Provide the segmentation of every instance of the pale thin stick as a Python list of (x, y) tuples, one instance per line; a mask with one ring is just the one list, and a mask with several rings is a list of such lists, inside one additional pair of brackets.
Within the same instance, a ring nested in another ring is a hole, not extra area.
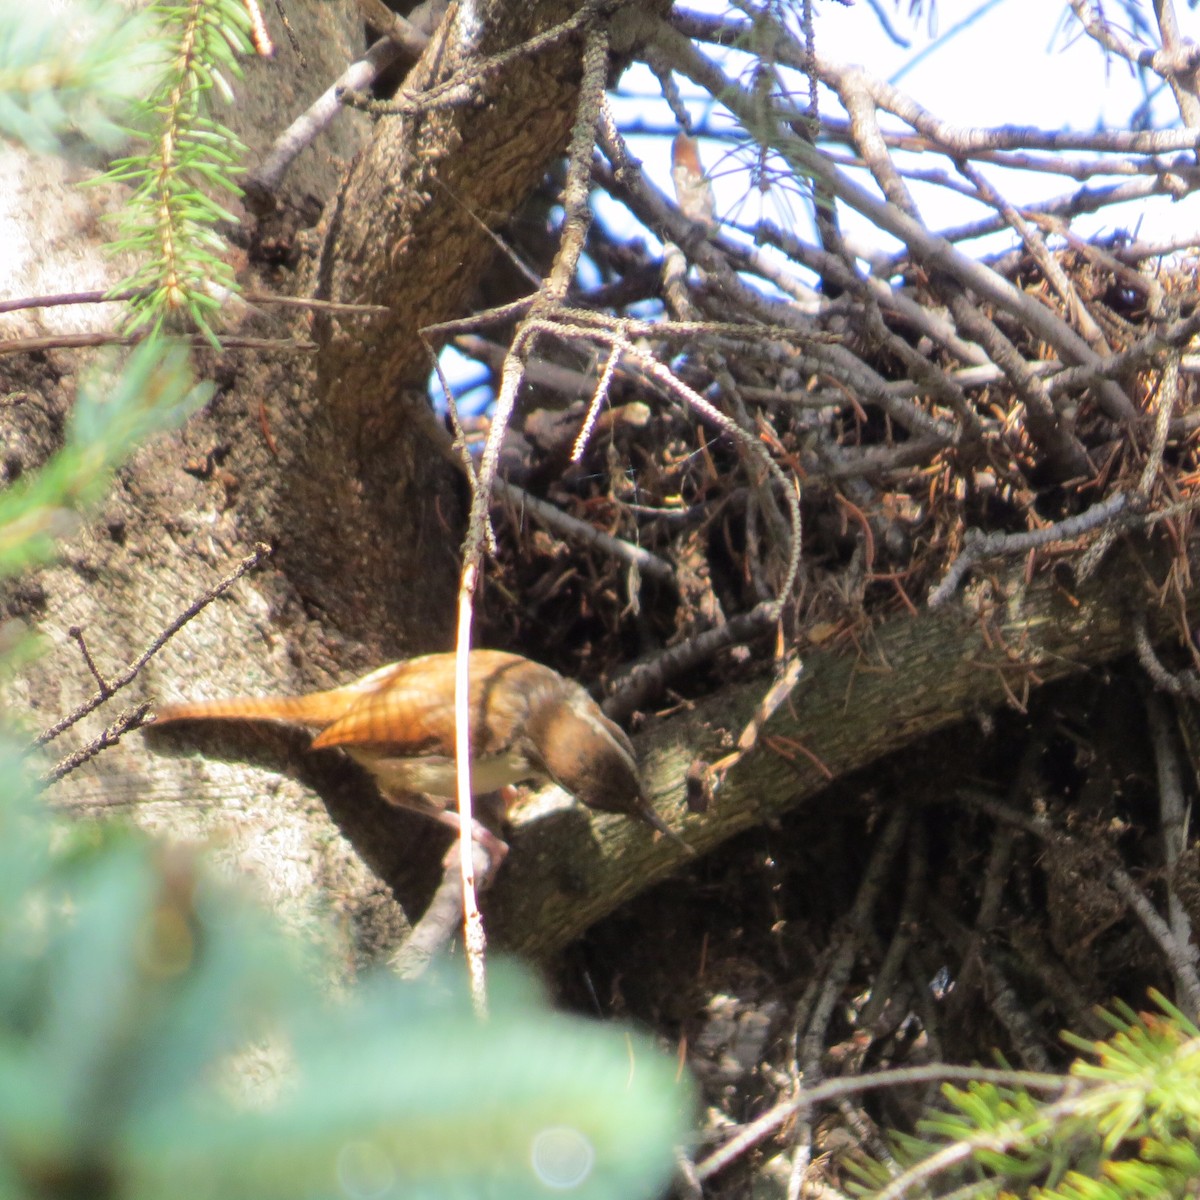
[(455, 756), (456, 760), (459, 816), (459, 849), (465, 946), (474, 1008), (480, 1018), (486, 1017), (488, 1011), (485, 962), (486, 936), (477, 899), (473, 848), (474, 836), (473, 798), (471, 788), (470, 723), (469, 707), (470, 687), (469, 662), (473, 599), (478, 577), (478, 557), (467, 556), (460, 585), (455, 668)]
[(622, 353), (628, 344), (622, 329), (618, 326), (618, 339), (611, 346), (584, 420), (572, 449), (570, 460), (573, 464), (578, 464), (582, 459), (604, 402), (608, 397), (614, 375)]
[(251, 24), (252, 41), (258, 54), (262, 57), (272, 57), (274, 53), (274, 46), (269, 34), (266, 24), (258, 5), (257, 0), (242, 0)]
[[(569, 162), (562, 200), (567, 214), (553, 266), (529, 317), (517, 331), (505, 364), (473, 495), (464, 547), (464, 562), (459, 593), (456, 657), (456, 756), (458, 771), (458, 797), (462, 827), (459, 842), (463, 877), (465, 940), (475, 1007), (482, 1016), (487, 1008), (484, 954), (486, 938), (474, 891), (469, 774), (469, 655), (474, 593), (478, 584), (483, 549), (489, 535), (488, 512), (503, 438), (510, 423), (524, 373), (524, 358), (534, 349), (539, 314), (562, 304), (581, 252), (591, 215), (587, 203), (587, 184), (597, 110), (602, 100), (608, 62), (608, 44), (600, 26), (590, 27), (583, 55), (583, 73), (578, 102), (579, 110), (569, 149)], [(527, 50), (555, 39), (590, 21), (595, 5), (586, 3), (574, 16), (526, 44)], [(506, 58), (504, 53), (491, 61), (492, 68)]]

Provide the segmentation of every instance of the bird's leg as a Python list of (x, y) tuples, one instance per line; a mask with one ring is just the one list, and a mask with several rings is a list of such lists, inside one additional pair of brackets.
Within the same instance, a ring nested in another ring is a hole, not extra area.
[[(456, 834), (460, 833), (461, 819), (456, 807), (451, 807), (448, 798), (433, 798), (422, 795), (388, 790), (384, 794), (389, 803), (432, 819), (452, 829)], [(479, 887), (482, 891), (490, 884), (509, 851), (508, 844), (476, 818), (472, 818), (472, 840), (474, 845), (480, 848), (487, 860), (485, 869), (479, 873)], [(449, 849), (442, 865), (449, 870), (458, 861), (459, 851), (455, 843)]]
[[(487, 858), (484, 870), (478, 873), (478, 886), (480, 891), (486, 890), (509, 852), (509, 845), (479, 821), (472, 817), (472, 844)], [(456, 810), (444, 810), (437, 819), (458, 833), (461, 828), (460, 816)], [(457, 842), (449, 847), (443, 861), (444, 868), (449, 871), (457, 867), (460, 861), (459, 847)]]
[[(461, 880), (459, 876), (460, 850), (457, 840), (448, 847), (442, 862), (443, 872), (442, 879), (427, 909), (413, 927), (391, 960), (392, 968), (404, 978), (414, 978), (422, 974), (434, 956), (448, 946), (461, 926), (463, 913)], [(478, 820), (472, 817), (472, 853), (479, 891), (489, 886), (509, 851), (509, 845)], [(391, 803), (432, 818), (459, 833), (462, 819), (456, 808), (443, 808), (431, 798), (391, 793), (386, 796)]]

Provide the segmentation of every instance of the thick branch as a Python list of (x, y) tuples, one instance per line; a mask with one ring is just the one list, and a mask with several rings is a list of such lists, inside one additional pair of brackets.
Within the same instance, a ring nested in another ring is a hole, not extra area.
[[(312, 426), (300, 459), (288, 471), (280, 518), (288, 531), (275, 560), (310, 603), (356, 640), (387, 646), (388, 655), (446, 644), (449, 583), (457, 575), (463, 480), (449, 437), (431, 412), (424, 386), (431, 365), (420, 329), (463, 313), (495, 253), (488, 233), (524, 202), (562, 151), (574, 115), (579, 84), (583, 9), (564, 0), (517, 5), (491, 1), (451, 10), (375, 131), (325, 215), (314, 289), (320, 299), (377, 305), (369, 317), (321, 310), (313, 325), (318, 347), (315, 385), (298, 397)], [(414, 601), (412, 580), (428, 571), (430, 580)]]
[[(1069, 676), (1133, 649), (1132, 612), (1152, 604), (1150, 582), (1166, 569), (1149, 551), (1129, 552), (1111, 559), (1103, 576), (1072, 596), (1044, 578), (1025, 591), (1019, 572), (1006, 575), (1004, 599), (995, 584), (982, 586), (969, 605), (890, 620), (863, 642), (861, 656), (850, 647), (806, 651), (804, 672), (789, 701), (766, 727), (757, 750), (727, 776), (706, 816), (682, 819), (686, 774), (697, 756), (709, 762), (727, 753), (761, 698), (766, 681), (732, 687), (700, 705), (686, 717), (665, 722), (644, 736), (644, 764), (656, 804), (699, 851), (709, 851), (739, 832), (785, 813), (824, 790), (829, 780), (813, 759), (838, 778), (955, 722), (1018, 700), (1031, 687)], [(588, 821), (574, 811), (570, 819), (530, 821), (514, 832), (511, 855), (487, 905), (490, 932), (498, 944), (531, 956), (551, 954), (615, 908), (671, 873), (681, 862), (680, 850), (615, 817)], [(1154, 610), (1159, 636), (1169, 633), (1167, 620)]]
[(377, 449), (380, 427), (387, 433), (405, 424), (394, 416), (397, 388), (421, 384), (430, 365), (416, 331), (460, 314), (493, 254), (488, 231), (504, 221), (525, 200), (563, 149), (576, 111), (581, 69), (580, 6), (559, 0), (517, 5), (494, 1), (453, 10), (408, 80), (398, 114), (380, 118), (371, 144), (357, 162), (327, 222), (316, 291), (322, 298), (366, 300), (388, 307), (388, 315), (365, 322), (321, 321), (316, 334), (322, 347), (320, 370), (323, 395), (361, 438), (365, 433)]

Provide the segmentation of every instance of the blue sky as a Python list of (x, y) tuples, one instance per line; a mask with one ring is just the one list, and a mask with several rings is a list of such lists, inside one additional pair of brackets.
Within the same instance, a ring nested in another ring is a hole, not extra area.
[[(1064, 0), (937, 0), (935, 25), (924, 15), (915, 20), (908, 18), (909, 0), (876, 0), (909, 46), (896, 45), (884, 32), (867, 1), (815, 0), (817, 46), (822, 56), (857, 64), (897, 85), (937, 116), (958, 125), (1021, 125), (1087, 131), (1099, 126), (1125, 128), (1144, 98), (1140, 82), (1123, 62), (1107, 61), (1099, 46), (1080, 32)], [(630, 144), (657, 185), (671, 195), (670, 138), (676, 126), (661, 97), (658, 82), (646, 68), (634, 67), (624, 76), (613, 106), (623, 126), (635, 121), (663, 133), (630, 136)], [(704, 139), (701, 151), (705, 166), (715, 174), (718, 216), (734, 214), (744, 223), (753, 223), (759, 204), (765, 217), (776, 222), (793, 221), (807, 237), (812, 229), (805, 203), (786, 187), (761, 198), (750, 189), (746, 172), (722, 165), (727, 145)], [(1074, 222), (1076, 231), (1089, 235), (1122, 228), (1153, 242), (1200, 231), (1200, 199), (1193, 195), (1177, 203), (1163, 198), (1117, 208)], [(1017, 204), (1072, 191), (1081, 184), (1066, 177), (1009, 171), (984, 165), (983, 172), (1002, 194)], [(915, 185), (914, 194), (928, 225), (936, 230), (980, 217), (981, 207), (938, 187)], [(627, 236), (649, 237), (622, 208), (601, 195), (595, 202), (599, 218)], [(861, 244), (891, 249), (884, 237), (853, 214), (843, 214), (843, 229)], [(1178, 125), (1178, 113), (1164, 88), (1153, 105), (1155, 127)], [(1015, 243), (1015, 235), (1006, 232), (989, 239), (961, 244), (967, 253), (994, 251)], [(1179, 2), (1177, 15), (1184, 34), (1200, 40), (1200, 15)], [(485, 377), (487, 373), (460, 361), (449, 369), (456, 388)], [(724, 0), (685, 0), (685, 7), (712, 12), (726, 11)], [(490, 392), (485, 388), (462, 400), (468, 413), (486, 405)], [(712, 101), (696, 92), (688, 106), (694, 118), (701, 118)], [(837, 111), (831, 92), (821, 92), (822, 113)], [(1116, 0), (1104, 5), (1112, 20), (1121, 14)], [(935, 164), (954, 173), (946, 159)]]
[[(912, 42), (906, 49), (889, 38), (864, 0), (848, 5), (832, 0), (816, 0), (816, 44), (821, 54), (846, 63), (858, 63), (911, 95), (936, 116), (959, 125), (1027, 125), (1088, 131), (1100, 125), (1125, 128), (1143, 100), (1142, 86), (1125, 63), (1107, 60), (1098, 46), (1079, 31), (1063, 0), (941, 0), (935, 6), (936, 26), (924, 15), (915, 21), (907, 17), (908, 0), (877, 0), (899, 32)], [(1163, 199), (1081, 220), (1076, 228), (1087, 234), (1119, 224), (1131, 230), (1143, 216), (1143, 235), (1157, 239), (1200, 228), (1200, 199), (1192, 196), (1178, 203)], [(1034, 175), (984, 167), (984, 171), (1001, 192), (1017, 203), (1073, 190), (1078, 185), (1062, 176)], [(980, 216), (982, 209), (941, 189), (917, 187), (918, 201), (929, 225), (936, 229)], [(720, 169), (723, 147), (711, 141), (701, 146), (706, 168), (718, 168), (718, 212), (741, 211), (743, 220), (753, 219), (745, 204), (747, 178)], [(634, 68), (621, 83), (629, 102), (617, 105), (620, 113), (644, 112), (659, 88), (650, 72)], [(668, 146), (646, 137), (635, 140), (635, 149), (660, 187), (671, 192)], [(1177, 112), (1165, 88), (1154, 104), (1156, 126), (1178, 123)], [(1200, 15), (1178, 4), (1182, 33), (1200, 39)], [(717, 0), (693, 0), (689, 7), (719, 12), (726, 7)], [(837, 111), (831, 92), (821, 91), (822, 112)], [(808, 222), (798, 201), (789, 205), (796, 220)], [(765, 215), (776, 221), (784, 218), (768, 201)], [(872, 232), (850, 220), (851, 230), (866, 238)], [(1106, 10), (1114, 20), (1119, 14), (1115, 0), (1107, 0)], [(702, 99), (691, 106), (694, 116), (704, 111)]]

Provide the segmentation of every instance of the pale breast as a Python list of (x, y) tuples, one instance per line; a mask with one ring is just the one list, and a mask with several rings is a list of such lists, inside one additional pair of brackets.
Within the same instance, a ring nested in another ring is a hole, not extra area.
[[(373, 774), (384, 794), (411, 792), (454, 798), (457, 790), (457, 775), (454, 757), (427, 755), (411, 757), (393, 757), (360, 747), (348, 746), (344, 750)], [(480, 795), (534, 777), (539, 773), (524, 754), (517, 750), (510, 750), (503, 754), (475, 759), (472, 765), (471, 778), (472, 795)]]

